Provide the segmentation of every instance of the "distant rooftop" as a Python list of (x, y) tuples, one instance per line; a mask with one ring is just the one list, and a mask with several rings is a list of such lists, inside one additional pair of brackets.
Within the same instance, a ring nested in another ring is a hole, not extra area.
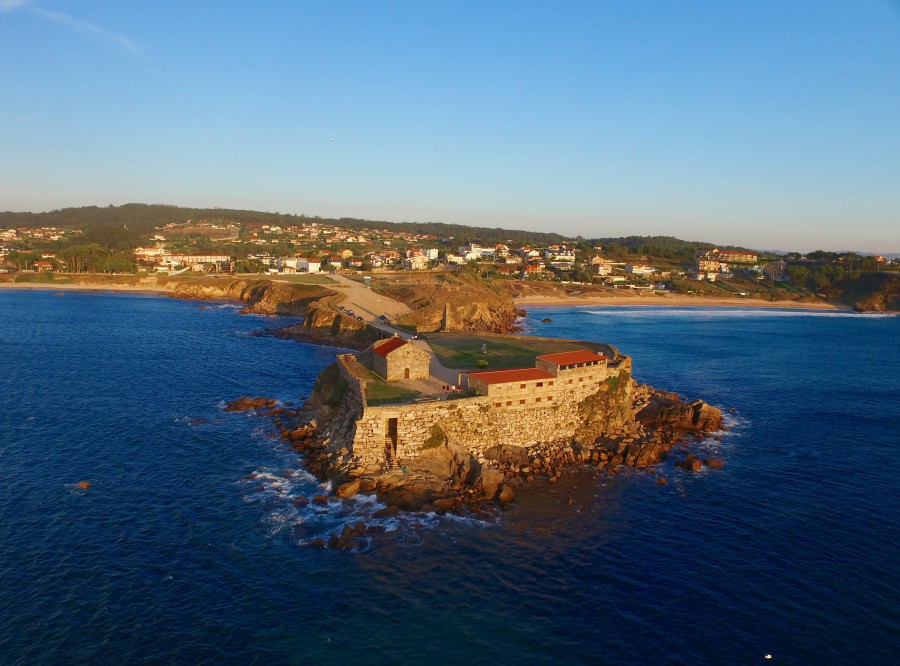
[(522, 381), (549, 379), (555, 379), (555, 375), (546, 372), (535, 368), (522, 368), (518, 369), (490, 371), (469, 372), (465, 374), (471, 377), (475, 377), (486, 384), (495, 384)]

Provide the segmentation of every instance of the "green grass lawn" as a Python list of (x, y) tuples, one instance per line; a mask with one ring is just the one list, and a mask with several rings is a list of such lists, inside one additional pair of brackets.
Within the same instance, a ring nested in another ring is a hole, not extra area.
[[(534, 367), (536, 356), (545, 354), (586, 349), (610, 355), (611, 351), (604, 344), (585, 342), (571, 342), (556, 340), (543, 340), (526, 337), (517, 337), (482, 334), (429, 333), (427, 341), (443, 365), (450, 368), (471, 370), (476, 368), (476, 361), (481, 359), (488, 360), (488, 365), (484, 370), (498, 370), (525, 367)], [(482, 353), (483, 345), (487, 353)]]
[(279, 282), (287, 282), (301, 284), (312, 284), (316, 285), (335, 284), (336, 282), (327, 276), (320, 274), (305, 274), (283, 275), (283, 274), (272, 278), (273, 280)]
[(388, 382), (379, 377), (373, 372), (367, 369), (366, 384), (366, 400), (368, 405), (373, 406), (393, 404), (406, 404), (411, 402), (422, 395), (420, 392), (407, 389), (394, 382)]

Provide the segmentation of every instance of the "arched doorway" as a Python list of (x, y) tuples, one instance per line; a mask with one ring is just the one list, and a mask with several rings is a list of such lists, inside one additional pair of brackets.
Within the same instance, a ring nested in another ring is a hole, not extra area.
[(410, 377), (410, 370), (408, 367), (404, 369), (404, 379), (409, 379)]

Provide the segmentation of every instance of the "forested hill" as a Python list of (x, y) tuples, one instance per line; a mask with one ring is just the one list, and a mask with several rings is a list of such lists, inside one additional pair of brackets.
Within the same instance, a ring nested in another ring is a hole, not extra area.
[(628, 254), (638, 254), (646, 256), (672, 260), (691, 260), (700, 250), (704, 250), (714, 246), (721, 250), (750, 251), (756, 251), (750, 248), (722, 245), (716, 245), (708, 242), (686, 241), (670, 236), (630, 236), (626, 237), (612, 237), (592, 239), (591, 243), (602, 246), (610, 255), (621, 256)]
[(179, 224), (191, 220), (221, 221), (242, 224), (254, 223), (287, 226), (309, 223), (329, 224), (350, 230), (390, 229), (400, 232), (432, 235), (461, 242), (477, 240), (485, 244), (512, 242), (542, 246), (571, 240), (561, 234), (485, 227), (475, 227), (434, 222), (408, 222), (396, 223), (348, 218), (333, 218), (217, 208), (188, 208), (168, 205), (126, 204), (121, 206), (68, 208), (40, 213), (0, 212), (0, 228), (38, 227), (53, 226), (58, 228), (71, 227), (80, 228), (110, 226), (125, 227), (139, 234), (146, 234), (156, 227), (171, 223)]

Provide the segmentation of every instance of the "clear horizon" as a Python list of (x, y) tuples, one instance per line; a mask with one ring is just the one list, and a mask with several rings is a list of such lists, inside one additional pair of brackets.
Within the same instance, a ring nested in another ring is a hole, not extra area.
[(893, 2), (712, 3), (592, 2), (424, 5), (403, 2), (273, 3), (258, 7), (225, 0), (212, 9), (165, 1), (147, 5), (39, 0), (0, 0), (0, 66), (7, 98), (0, 114), (0, 209), (38, 212), (74, 206), (142, 202), (392, 221), (429, 221), (599, 237), (661, 235), (762, 249), (900, 253), (900, 134), (896, 130), (896, 109), (900, 107), (900, 4)]

